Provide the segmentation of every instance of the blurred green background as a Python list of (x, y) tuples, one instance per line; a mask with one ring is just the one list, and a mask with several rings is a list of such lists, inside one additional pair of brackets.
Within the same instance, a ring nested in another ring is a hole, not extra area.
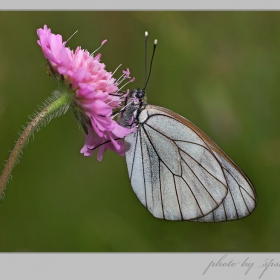
[(258, 195), (258, 205), (252, 215), (239, 221), (216, 224), (164, 221), (153, 218), (137, 199), (130, 186), (124, 158), (110, 151), (106, 153), (102, 162), (97, 162), (96, 155), (86, 158), (79, 153), (84, 143), (84, 135), (70, 111), (65, 115), (54, 120), (37, 134), (24, 151), (20, 164), (15, 167), (12, 180), (8, 185), (0, 209), (0, 251), (60, 252), (151, 252), (187, 252), (250, 251), (254, 252), (280, 251), (279, 235), (280, 231), (280, 134), (279, 125), (280, 109), (280, 12), (274, 12), (63, 12), (1, 12), (0, 19), (0, 161), (4, 162), (8, 157), (18, 132), (34, 111), (55, 89), (55, 85), (45, 72), (45, 61), (37, 42), (36, 30), (46, 24), (56, 33), (61, 34), (66, 41), (76, 30), (80, 30), (67, 44), (72, 48), (79, 46), (93, 52), (105, 38), (109, 40), (102, 48), (102, 62), (106, 63), (106, 69), (111, 72), (122, 62), (122, 69), (130, 68), (132, 75), (136, 80), (129, 88), (142, 87), (144, 78), (144, 31), (150, 31), (149, 55), (151, 55), (153, 39), (159, 40), (151, 78), (147, 90), (149, 103), (166, 107), (190, 119), (216, 142), (247, 174), (254, 184)]

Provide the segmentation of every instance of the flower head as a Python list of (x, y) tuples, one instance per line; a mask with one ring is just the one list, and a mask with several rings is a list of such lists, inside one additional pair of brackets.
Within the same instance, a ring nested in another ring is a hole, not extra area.
[[(69, 49), (62, 40), (62, 36), (58, 34), (52, 34), (50, 29), (45, 24), (44, 29), (38, 29), (37, 33), (39, 37), (38, 43), (41, 47), (44, 55), (47, 60), (53, 72), (62, 77), (63, 82), (66, 83), (71, 91), (74, 110), (86, 133), (85, 146), (80, 150), (85, 156), (89, 156), (93, 154), (94, 150), (98, 148), (98, 160), (102, 160), (103, 153), (108, 149), (115, 151), (122, 155), (124, 154), (124, 146), (121, 139), (132, 132), (130, 129), (120, 126), (112, 117), (114, 109), (119, 108), (124, 100), (124, 95), (120, 92), (118, 87), (125, 79), (130, 78), (130, 73), (128, 68), (117, 82), (112, 76), (112, 73), (105, 70), (105, 64), (100, 62), (101, 54), (97, 54), (95, 57), (86, 50), (81, 49), (81, 47), (77, 47), (75, 51)], [(107, 40), (101, 42), (102, 46)]]

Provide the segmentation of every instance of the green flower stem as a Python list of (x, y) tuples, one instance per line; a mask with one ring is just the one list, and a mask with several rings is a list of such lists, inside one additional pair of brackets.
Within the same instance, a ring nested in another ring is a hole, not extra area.
[(56, 113), (65, 107), (67, 107), (64, 113), (67, 111), (69, 103), (69, 95), (65, 93), (59, 97), (55, 100), (42, 109), (42, 111), (37, 114), (31, 121), (24, 130), (17, 141), (10, 155), (10, 156), (5, 165), (5, 167), (0, 178), (0, 197), (1, 199), (6, 185), (10, 177), (12, 171), (14, 167), (18, 160), (23, 148), (27, 144), (28, 140), (35, 130), (39, 128), (43, 124), (47, 122), (54, 117), (61, 115), (61, 113)]

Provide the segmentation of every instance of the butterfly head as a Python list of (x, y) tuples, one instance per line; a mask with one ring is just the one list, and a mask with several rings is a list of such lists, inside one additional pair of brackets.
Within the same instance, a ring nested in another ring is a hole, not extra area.
[(129, 93), (125, 106), (120, 110), (120, 114), (119, 117), (118, 122), (121, 126), (133, 128), (138, 122), (138, 117), (141, 111), (145, 108), (146, 104), (146, 94), (144, 89), (136, 88)]
[(132, 128), (137, 126), (138, 124), (138, 117), (141, 112), (146, 106), (147, 105), (146, 100), (146, 94), (145, 90), (147, 86), (150, 77), (152, 66), (154, 56), (157, 43), (157, 40), (154, 41), (154, 45), (150, 66), (149, 74), (147, 76), (147, 48), (148, 32), (145, 32), (145, 81), (144, 85), (142, 89), (138, 88), (132, 90), (126, 98), (125, 104), (124, 106), (120, 111), (118, 122), (121, 126)]
[(143, 99), (144, 99), (146, 94), (144, 89), (137, 88), (133, 90), (130, 93), (130, 98), (135, 98), (139, 100), (140, 103)]

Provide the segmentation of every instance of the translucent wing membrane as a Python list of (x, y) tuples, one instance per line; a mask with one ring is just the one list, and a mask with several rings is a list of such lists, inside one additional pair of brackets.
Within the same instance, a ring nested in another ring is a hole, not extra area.
[(204, 222), (216, 222), (239, 219), (248, 215), (252, 212), (256, 204), (256, 194), (250, 181), (240, 169), (220, 148), (192, 123), (171, 111), (157, 106), (147, 105), (138, 117), (139, 123), (136, 132), (125, 137), (125, 152), (129, 175), (132, 187), (140, 201), (155, 217), (168, 220), (186, 220)]
[(219, 155), (215, 153), (217, 159), (221, 161), (221, 164), (223, 168), (225, 177), (227, 181), (229, 187), (229, 191), (224, 201), (218, 208), (208, 215), (202, 218), (197, 219), (196, 221), (205, 222), (215, 222), (231, 220), (239, 219), (248, 215), (251, 214), (255, 207), (256, 203), (256, 197), (255, 192), (252, 185), (248, 179), (245, 175), (240, 174), (240, 170), (237, 169), (226, 161)]

